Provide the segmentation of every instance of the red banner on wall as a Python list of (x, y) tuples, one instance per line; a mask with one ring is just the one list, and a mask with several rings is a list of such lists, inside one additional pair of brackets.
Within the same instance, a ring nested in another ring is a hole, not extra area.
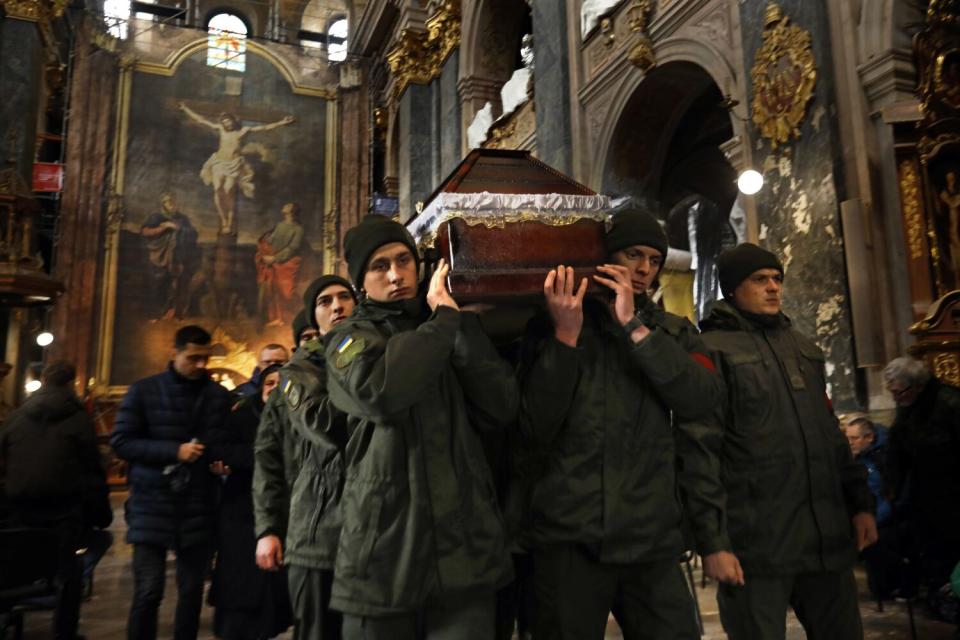
[(32, 188), (33, 192), (59, 192), (62, 190), (63, 178), (63, 165), (59, 163), (34, 163), (33, 167)]

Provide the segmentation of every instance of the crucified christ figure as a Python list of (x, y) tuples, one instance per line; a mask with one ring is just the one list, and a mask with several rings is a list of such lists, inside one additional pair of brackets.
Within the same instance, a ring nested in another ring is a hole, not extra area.
[(253, 169), (247, 162), (242, 152), (242, 145), (245, 138), (251, 132), (269, 131), (293, 123), (295, 118), (287, 116), (278, 121), (261, 125), (241, 126), (236, 116), (227, 112), (221, 113), (218, 122), (209, 121), (181, 102), (178, 106), (190, 119), (217, 132), (219, 137), (219, 148), (206, 160), (199, 175), (205, 184), (212, 187), (214, 192), (214, 201), (220, 220), (220, 229), (222, 234), (233, 233), (235, 229), (235, 217), (238, 189), (248, 198), (253, 198), (255, 191)]

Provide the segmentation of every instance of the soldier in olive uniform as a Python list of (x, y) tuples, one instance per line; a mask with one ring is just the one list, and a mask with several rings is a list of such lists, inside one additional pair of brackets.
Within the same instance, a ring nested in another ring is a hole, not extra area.
[(519, 401), (514, 374), (483, 332), (477, 316), (460, 308), (445, 287), (448, 267), (441, 261), (424, 296), (418, 293), (418, 255), (413, 239), (402, 225), (378, 216), (369, 216), (345, 235), (345, 253), (351, 277), (366, 293), (351, 319), (334, 329), (328, 339), (327, 359), (330, 399), (349, 415), (346, 482), (342, 499), (343, 527), (336, 563), (332, 606), (344, 612), (344, 638), (369, 640), (460, 639), (488, 640), (494, 636), (494, 593), (512, 578), (504, 525), (478, 430), (505, 428), (515, 420)]
[[(668, 249), (667, 237), (655, 217), (638, 209), (617, 212), (605, 241), (610, 263), (599, 267), (595, 280), (614, 293), (605, 300), (585, 298), (587, 279), (575, 284), (573, 269), (561, 266), (549, 273), (544, 285), (548, 317), (532, 321), (525, 350), (533, 360), (523, 365), (521, 422), (527, 446), (539, 454), (543, 467), (532, 488), (529, 538), (533, 549), (536, 639), (603, 639), (609, 612), (614, 612), (626, 639), (700, 638), (693, 601), (679, 564), (684, 547), (676, 482), (676, 454), (671, 414), (694, 419), (710, 412), (721, 396), (721, 383), (691, 322), (658, 309), (646, 295), (658, 274)], [(694, 453), (681, 462), (691, 465), (701, 464)]]
[(701, 323), (703, 339), (725, 381), (727, 394), (710, 419), (686, 426), (684, 446), (710, 455), (714, 462), (710, 467), (683, 472), (681, 482), (706, 573), (721, 582), (718, 593), (721, 621), (731, 640), (784, 638), (787, 607), (791, 605), (811, 640), (853, 640), (863, 637), (852, 568), (858, 552), (877, 539), (873, 502), (864, 467), (853, 460), (826, 393), (824, 354), (815, 343), (791, 327), (790, 320), (780, 311), (784, 268), (775, 255), (753, 244), (744, 244), (723, 253), (718, 261), (720, 285), (725, 297)]
[[(314, 339), (301, 344), (290, 362), (282, 368), (278, 390), (271, 395), (262, 414), (255, 449), (254, 500), (257, 536), (257, 563), (264, 570), (278, 570), (285, 562), (294, 614), (296, 638), (317, 640), (341, 638), (341, 615), (329, 608), (333, 567), (339, 536), (341, 518), (339, 504), (343, 483), (342, 452), (346, 442), (345, 416), (329, 404), (326, 388), (326, 371), (321, 340)], [(355, 305), (355, 293), (349, 281), (334, 275), (328, 275), (315, 280), (304, 293), (304, 314), (321, 337), (349, 317)], [(302, 330), (296, 333), (298, 339), (304, 334)]]

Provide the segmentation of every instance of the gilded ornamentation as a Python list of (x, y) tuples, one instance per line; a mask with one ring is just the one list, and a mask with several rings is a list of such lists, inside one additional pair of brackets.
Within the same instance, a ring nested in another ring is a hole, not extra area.
[(960, 133), (947, 132), (939, 134), (933, 137), (928, 136), (924, 136), (917, 145), (922, 163), (926, 165), (931, 158), (937, 155), (940, 150), (946, 146), (951, 145), (960, 145)]
[(67, 4), (66, 0), (2, 0), (6, 16), (12, 18), (37, 22), (42, 22), (61, 17)]
[(753, 112), (753, 121), (763, 137), (770, 140), (773, 150), (801, 136), (800, 126), (805, 119), (808, 107), (813, 98), (817, 77), (811, 34), (798, 26), (792, 25), (776, 3), (771, 2), (767, 8), (763, 44), (757, 52), (751, 75), (754, 95)]
[(626, 13), (628, 25), (633, 33), (646, 33), (655, 7), (652, 0), (638, 0)]
[(934, 372), (935, 376), (943, 382), (956, 387), (960, 387), (960, 360), (956, 353), (939, 353), (933, 358)]
[(534, 135), (536, 128), (535, 102), (529, 101), (513, 113), (503, 122), (495, 124), (489, 131), (487, 140), (483, 144), (483, 148), (506, 149), (518, 149)]
[(919, 82), (919, 90), (926, 119), (926, 124), (930, 125), (942, 119), (955, 117), (960, 109), (960, 49), (957, 45), (956, 33), (960, 26), (960, 2), (956, 0), (932, 0), (928, 6), (925, 28), (914, 38), (914, 52), (916, 57)]
[(649, 72), (652, 68), (656, 66), (656, 57), (652, 40), (643, 35), (631, 49), (628, 54), (628, 58), (631, 63), (645, 73)]
[(924, 233), (919, 176), (915, 164), (909, 160), (903, 160), (900, 165), (900, 187), (903, 209), (904, 223), (907, 235), (907, 245), (909, 253), (911, 259), (915, 260), (924, 258), (923, 237)]
[(627, 55), (629, 61), (644, 73), (648, 72), (657, 64), (653, 41), (649, 36), (648, 29), (655, 7), (653, 0), (637, 0), (626, 12), (627, 23), (631, 31), (638, 36), (636, 43), (631, 47)]
[(388, 52), (386, 57), (389, 68), (396, 81), (394, 97), (398, 99), (410, 84), (428, 84), (440, 75), (444, 64), (449, 56), (460, 44), (461, 28), (461, 18), (459, 0), (447, 0), (425, 23), (426, 30), (422, 32), (405, 29), (401, 31), (396, 43)]
[(941, 24), (947, 26), (951, 26), (960, 28), (960, 2), (957, 0), (931, 0), (928, 6), (927, 13), (927, 20), (928, 24)]
[(600, 29), (604, 45), (608, 48), (610, 48), (616, 43), (616, 35), (614, 29), (614, 24), (612, 18), (606, 17), (600, 21)]

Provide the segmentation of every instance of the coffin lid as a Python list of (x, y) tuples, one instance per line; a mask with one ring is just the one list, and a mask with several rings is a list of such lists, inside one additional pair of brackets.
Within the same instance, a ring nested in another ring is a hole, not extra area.
[(558, 194), (592, 196), (597, 193), (533, 157), (529, 150), (474, 149), (426, 200), (425, 205), (429, 205), (440, 193), (479, 193), (483, 192), (511, 194)]
[(470, 152), (459, 166), (431, 196), (420, 213), (406, 224), (421, 248), (432, 246), (439, 226), (457, 217), (471, 225), (480, 224), (490, 227), (501, 227), (511, 222), (534, 221), (555, 226), (566, 225), (581, 220), (607, 221), (611, 205), (610, 198), (598, 194), (532, 157), (529, 151), (489, 149), (478, 149)]

